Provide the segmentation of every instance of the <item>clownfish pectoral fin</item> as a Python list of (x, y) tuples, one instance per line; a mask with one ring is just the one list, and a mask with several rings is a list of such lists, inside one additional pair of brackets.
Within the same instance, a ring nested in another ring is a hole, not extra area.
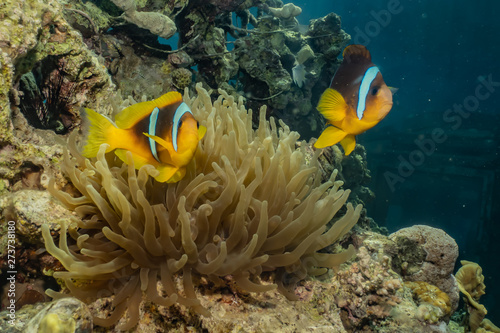
[(159, 165), (156, 169), (159, 171), (159, 175), (155, 177), (155, 181), (162, 182), (173, 183), (177, 182), (183, 178), (186, 172), (186, 168), (179, 168), (172, 165), (166, 164), (161, 164), (163, 165)]
[(336, 127), (332, 126), (329, 126), (325, 128), (325, 129), (321, 134), (317, 141), (314, 143), (314, 147), (317, 148), (322, 148), (334, 145), (344, 139), (348, 134), (340, 129)]
[(350, 134), (349, 134), (342, 140), (340, 142), (344, 150), (346, 156), (350, 154), (354, 149), (356, 144), (355, 137), (354, 135)]
[(142, 133), (149, 138), (150, 138), (160, 145), (162, 146), (169, 151), (171, 150), (171, 144), (165, 140), (157, 136), (151, 135), (147, 133)]
[(86, 108), (85, 109), (84, 127), (88, 127), (88, 132), (86, 144), (83, 149), (82, 156), (89, 158), (97, 156), (99, 149), (102, 144), (107, 143), (109, 146), (105, 152), (109, 152), (117, 147), (117, 143), (115, 139), (119, 136), (116, 132), (119, 131), (110, 119), (90, 109)]
[(341, 121), (345, 118), (348, 108), (348, 106), (343, 97), (339, 92), (332, 88), (328, 88), (322, 95), (318, 104), (317, 108), (320, 113), (330, 122), (337, 122)]
[[(149, 164), (156, 166), (149, 160), (148, 159), (133, 153), (132, 152), (132, 157), (134, 164), (135, 169), (139, 169), (143, 166)], [(127, 150), (123, 149), (116, 149), (115, 152), (116, 156), (122, 161), (127, 164), (128, 164), (127, 155), (126, 157)]]
[(205, 126), (201, 126), (201, 124), (198, 128), (198, 137), (200, 141), (203, 138), (207, 131), (207, 128)]
[(392, 87), (388, 87), (392, 95), (393, 95), (400, 89), (398, 88)]

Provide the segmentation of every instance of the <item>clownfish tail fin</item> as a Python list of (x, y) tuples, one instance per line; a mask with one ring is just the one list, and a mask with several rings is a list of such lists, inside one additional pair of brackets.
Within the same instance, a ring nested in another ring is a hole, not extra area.
[(87, 136), (86, 143), (83, 149), (82, 155), (88, 158), (95, 157), (97, 154), (101, 145), (107, 143), (109, 146), (106, 152), (113, 151), (116, 147), (116, 140), (117, 136), (116, 133), (119, 129), (115, 126), (113, 122), (106, 117), (90, 109), (84, 108), (85, 115), (84, 127), (87, 132)]

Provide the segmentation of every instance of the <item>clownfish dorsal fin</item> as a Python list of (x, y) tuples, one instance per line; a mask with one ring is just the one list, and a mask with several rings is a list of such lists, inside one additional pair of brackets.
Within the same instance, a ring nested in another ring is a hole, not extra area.
[(182, 103), (182, 95), (178, 92), (174, 91), (163, 95), (155, 100), (143, 102), (131, 105), (123, 110), (115, 116), (115, 122), (118, 127), (122, 129), (126, 129), (131, 127), (137, 123), (140, 120), (147, 116), (153, 111), (155, 107), (161, 108), (166, 106), (181, 101)]
[(182, 94), (176, 91), (171, 91), (154, 100), (153, 102), (155, 103), (158, 108), (161, 108), (178, 102), (182, 102), (183, 101)]
[(367, 48), (362, 45), (356, 44), (354, 45), (350, 45), (345, 48), (343, 52), (343, 56), (344, 60), (348, 62), (365, 61), (371, 62), (371, 55)]
[(122, 129), (127, 129), (131, 127), (137, 123), (137, 122), (145, 117), (150, 114), (156, 105), (153, 101), (147, 101), (145, 102), (137, 103), (130, 106), (126, 108), (119, 113), (115, 117), (115, 122), (118, 127)]

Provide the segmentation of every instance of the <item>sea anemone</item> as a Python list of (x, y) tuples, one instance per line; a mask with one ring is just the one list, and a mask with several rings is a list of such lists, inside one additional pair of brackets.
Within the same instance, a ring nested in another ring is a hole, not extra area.
[[(82, 195), (76, 198), (56, 189), (53, 179), (48, 188), (54, 196), (82, 217), (77, 227), (62, 225), (58, 247), (54, 242), (47, 226), (41, 227), (47, 250), (60, 261), (67, 271), (54, 273), (54, 277), (63, 280), (71, 295), (87, 302), (113, 294), (113, 313), (107, 318), (94, 317), (95, 323), (102, 326), (113, 325), (128, 311), (128, 318), (121, 323), (119, 329), (130, 329), (138, 322), (140, 302), (144, 299), (167, 307), (177, 302), (190, 307), (202, 315), (209, 315), (196, 296), (193, 276), (202, 276), (211, 281), (219, 282), (229, 275), (241, 289), (253, 292), (263, 292), (277, 287), (288, 296), (294, 296), (287, 289), (306, 276), (321, 275), (349, 259), (354, 253), (353, 247), (339, 254), (318, 252), (341, 238), (357, 222), (361, 208), (347, 204), (346, 214), (329, 226), (329, 222), (346, 202), (350, 191), (340, 189), (342, 182), (334, 180), (336, 171), (327, 182), (321, 184), (317, 164), (318, 153), (306, 162), (304, 148), (295, 148), (299, 134), (292, 131), (282, 122), (277, 126), (274, 120), (265, 121), (265, 106), (260, 111), (260, 123), (256, 130), (252, 130), (252, 112), (245, 110), (241, 99), (237, 102), (222, 90), (217, 101), (212, 104), (209, 93), (197, 85), (197, 98), (184, 98), (201, 124), (207, 127), (207, 133), (200, 143), (195, 157), (188, 166), (186, 176), (176, 184), (154, 182), (155, 169), (147, 165), (136, 171), (129, 151), (127, 165), (111, 154), (105, 155), (106, 145), (102, 145), (97, 158), (91, 160), (83, 158), (78, 152), (74, 136), (70, 139), (69, 148), (72, 158), (66, 150), (62, 169)], [(259, 275), (267, 270), (273, 272), (275, 284), (259, 282)], [(48, 290), (52, 297), (61, 297), (58, 293)], [(175, 282), (178, 277), (183, 286)]]

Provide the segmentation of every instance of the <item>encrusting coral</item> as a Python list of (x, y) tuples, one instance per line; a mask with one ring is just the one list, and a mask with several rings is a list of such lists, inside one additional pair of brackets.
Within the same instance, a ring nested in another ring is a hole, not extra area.
[[(334, 181), (336, 171), (326, 183), (321, 184), (317, 164), (317, 154), (306, 163), (304, 148), (295, 149), (299, 134), (292, 131), (282, 122), (277, 126), (274, 120), (265, 121), (265, 107), (261, 108), (259, 128), (252, 130), (252, 112), (245, 110), (241, 99), (237, 102), (223, 91), (217, 101), (212, 104), (209, 93), (197, 85), (197, 98), (184, 98), (201, 124), (207, 127), (207, 134), (200, 143), (195, 157), (188, 167), (186, 177), (176, 184), (161, 184), (153, 180), (155, 169), (146, 165), (136, 172), (129, 153), (127, 166), (113, 156), (104, 154), (106, 146), (102, 146), (96, 159), (88, 160), (79, 155), (73, 136), (69, 145), (72, 159), (66, 151), (62, 169), (82, 195), (76, 198), (56, 189), (53, 180), (48, 187), (52, 194), (82, 217), (77, 227), (70, 225), (62, 225), (58, 247), (54, 243), (48, 227), (43, 226), (42, 231), (47, 250), (61, 262), (68, 271), (54, 273), (54, 277), (62, 280), (71, 294), (80, 299), (88, 301), (112, 295), (114, 310), (108, 318), (94, 318), (95, 323), (102, 326), (113, 325), (128, 311), (128, 318), (120, 323), (118, 329), (129, 329), (137, 323), (142, 298), (166, 307), (176, 303), (191, 307), (200, 314), (209, 315), (196, 297), (193, 276), (203, 276), (212, 281), (221, 283), (221, 278), (229, 275), (242, 290), (261, 292), (278, 287), (286, 296), (294, 296), (286, 289), (307, 275), (315, 276), (324, 274), (328, 268), (336, 268), (354, 254), (354, 247), (338, 254), (317, 252), (339, 239), (358, 221), (361, 207), (347, 204), (347, 212), (331, 226), (326, 226), (346, 202), (350, 191), (340, 189), (342, 181)], [(275, 284), (259, 283), (258, 275), (265, 271), (275, 271)], [(174, 276), (181, 277), (182, 287), (174, 282)], [(63, 296), (53, 291), (48, 291), (52, 297)], [(72, 239), (68, 240), (67, 231)]]
[(422, 281), (416, 281), (414, 282), (408, 281), (403, 284), (411, 290), (414, 296), (420, 304), (426, 303), (438, 309), (427, 309), (424, 314), (423, 319), (428, 320), (432, 322), (437, 322), (439, 318), (444, 316), (450, 314), (451, 309), (451, 305), (449, 297), (446, 293), (442, 291), (437, 287), (426, 282)]

